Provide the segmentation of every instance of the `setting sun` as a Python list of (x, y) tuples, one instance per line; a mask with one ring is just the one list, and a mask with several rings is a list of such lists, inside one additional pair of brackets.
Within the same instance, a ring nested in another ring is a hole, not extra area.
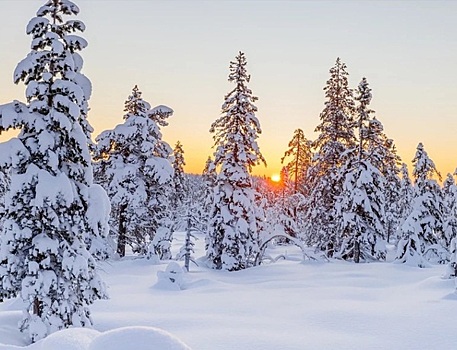
[(281, 176), (278, 174), (274, 174), (271, 176), (271, 180), (274, 182), (280, 182), (281, 180)]

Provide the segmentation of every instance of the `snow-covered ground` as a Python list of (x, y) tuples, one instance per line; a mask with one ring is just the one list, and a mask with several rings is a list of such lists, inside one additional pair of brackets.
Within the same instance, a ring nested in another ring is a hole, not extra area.
[[(16, 326), (20, 315), (17, 301), (7, 301), (0, 305), (0, 345), (0, 349), (57, 350), (141, 350), (146, 349), (169, 350), (187, 349), (184, 343), (194, 350), (345, 349), (457, 349), (457, 333), (455, 329), (457, 306), (454, 281), (440, 279), (445, 267), (439, 266), (423, 269), (389, 263), (356, 264), (338, 261), (322, 263), (301, 261), (299, 251), (293, 247), (283, 246), (270, 251), (274, 255), (284, 254), (286, 259), (243, 271), (231, 273), (211, 270), (193, 265), (190, 272), (183, 277), (182, 290), (158, 276), (164, 276), (168, 263), (154, 265), (148, 260), (131, 257), (102, 264), (102, 274), (109, 286), (110, 300), (96, 302), (92, 307), (96, 330), (76, 329), (58, 332), (35, 344), (27, 347)], [(202, 256), (204, 240), (201, 236), (197, 244), (196, 256)], [(185, 238), (178, 234), (173, 248), (176, 253)]]

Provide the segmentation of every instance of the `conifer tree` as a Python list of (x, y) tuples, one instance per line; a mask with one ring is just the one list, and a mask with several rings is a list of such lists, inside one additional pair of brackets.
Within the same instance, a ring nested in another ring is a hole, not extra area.
[(436, 181), (432, 177), (434, 176), (441, 177), (433, 162), (428, 156), (422, 144), (423, 143), (419, 143), (413, 163), (414, 168), (413, 175), (415, 181), (411, 211), (401, 227), (401, 239), (398, 244), (396, 260), (401, 263), (406, 263), (421, 267), (427, 266), (427, 260), (431, 260), (443, 263), (447, 258), (447, 253), (438, 241), (443, 232), (442, 204), (441, 191)]
[(294, 183), (294, 192), (296, 193), (299, 191), (303, 193), (308, 169), (311, 163), (312, 156), (311, 145), (311, 141), (307, 140), (302, 129), (296, 129), (292, 139), (288, 145), (289, 149), (285, 153), (281, 160), (283, 164), (285, 159), (291, 157), (290, 162), (286, 165), (289, 175), (292, 176)]
[(146, 254), (150, 243), (155, 239), (157, 254), (161, 256), (159, 244), (165, 244), (164, 249), (168, 252), (169, 229), (166, 223), (168, 206), (167, 198), (173, 174), (173, 170), (169, 158), (171, 154), (171, 148), (162, 138), (160, 127), (166, 125), (166, 118), (172, 115), (173, 111), (165, 106), (153, 107), (141, 97), (141, 93), (136, 85), (125, 103), (124, 123), (118, 125), (112, 130), (107, 130), (101, 133), (96, 139), (97, 143), (94, 154), (96, 165), (97, 177), (103, 180), (102, 185), (106, 188), (112, 204), (111, 227), (112, 233), (117, 239), (117, 252), (121, 257), (125, 255), (126, 244), (132, 246), (133, 250), (141, 254)]
[(27, 86), (26, 93), (27, 103), (14, 102), (0, 107), (2, 130), (20, 129), (19, 135), (0, 146), (0, 165), (11, 170), (11, 184), (6, 196), (5, 218), (0, 243), (0, 290), (3, 297), (21, 296), (24, 307), (20, 329), (27, 333), (32, 342), (36, 341), (57, 330), (68, 327), (90, 326), (92, 322), (89, 307), (95, 300), (106, 297), (105, 288), (96, 270), (96, 262), (85, 246), (97, 239), (96, 235), (105, 233), (103, 211), (89, 214), (89, 208), (94, 208), (94, 203), (102, 202), (103, 191), (93, 191), (93, 175), (89, 150), (91, 128), (86, 119), (87, 105), (91, 92), (91, 83), (81, 72), (83, 61), (78, 52), (87, 46), (86, 40), (73, 33), (85, 30), (84, 23), (78, 20), (64, 20), (65, 16), (77, 15), (80, 9), (69, 0), (49, 0), (38, 11), (27, 27), (27, 34), (32, 36), (32, 51), (18, 65), (14, 73), (15, 84), (23, 81)]
[[(8, 191), (10, 184), (10, 180), (9, 169), (5, 168), (6, 169), (0, 169), (0, 223), (3, 221), (5, 214), (6, 209), (5, 206), (6, 195)], [(0, 225), (1, 228), (4, 225)]]
[(357, 124), (359, 132), (359, 146), (346, 156), (346, 163), (341, 170), (345, 178), (342, 195), (339, 199), (338, 204), (342, 219), (341, 231), (342, 235), (342, 246), (337, 255), (344, 259), (353, 259), (357, 264), (360, 260), (377, 259), (385, 259), (386, 253), (384, 238), (384, 197), (383, 190), (385, 182), (381, 172), (374, 164), (379, 164), (380, 159), (374, 159), (380, 155), (374, 152), (369, 153), (367, 144), (373, 145), (379, 143), (379, 136), (382, 131), (382, 125), (373, 122), (371, 115), (374, 111), (368, 108), (372, 98), (371, 90), (366, 79), (364, 77), (358, 87), (356, 99), (359, 103), (357, 110)]
[(171, 207), (174, 212), (177, 213), (184, 203), (188, 190), (184, 171), (184, 167), (186, 164), (184, 158), (184, 151), (180, 142), (178, 140), (173, 151), (173, 160), (172, 164), (173, 168), (173, 192), (171, 196)]
[(338, 58), (334, 67), (330, 68), (330, 78), (324, 88), (326, 99), (324, 110), (320, 114), (321, 123), (317, 126), (315, 131), (320, 133), (318, 137), (313, 143), (313, 148), (316, 149), (312, 165), (308, 172), (308, 180), (310, 191), (306, 206), (307, 208), (306, 219), (308, 227), (309, 243), (317, 244), (318, 248), (326, 251), (328, 256), (332, 256), (339, 244), (338, 235), (338, 230), (341, 225), (341, 219), (338, 215), (336, 209), (337, 198), (342, 194), (344, 180), (339, 170), (344, 162), (344, 156), (346, 151), (355, 147), (356, 139), (354, 132), (354, 122), (353, 117), (355, 109), (352, 90), (348, 86), (348, 75), (345, 64)]
[[(451, 251), (451, 243), (457, 236), (457, 187), (454, 178), (453, 174), (448, 174), (443, 184), (443, 245)], [(454, 175), (457, 175), (457, 169), (454, 173)]]
[(214, 193), (216, 185), (217, 177), (216, 168), (213, 161), (209, 156), (205, 164), (205, 167), (202, 173), (202, 179), (203, 183), (200, 196), (202, 203), (199, 214), (198, 218), (200, 223), (202, 232), (207, 233), (208, 229), (208, 222), (209, 222), (214, 200)]
[(409, 175), (408, 166), (403, 162), (400, 170), (401, 176), (400, 184), (398, 201), (399, 215), (399, 225), (396, 234), (397, 241), (401, 236), (401, 227), (411, 212), (412, 208), (413, 192), (413, 185)]
[[(445, 273), (443, 277), (446, 278), (453, 278), (457, 277), (457, 186), (455, 183), (454, 177), (450, 174), (448, 174), (446, 179), (443, 184), (444, 206), (444, 240), (450, 254), (449, 262)], [(457, 169), (453, 174), (457, 176)]]
[(244, 53), (240, 52), (230, 64), (230, 72), (228, 80), (235, 84), (235, 88), (225, 96), (225, 101), (222, 107), (222, 116), (213, 123), (210, 129), (214, 139), (216, 148), (214, 165), (221, 168), (217, 178), (212, 216), (209, 229), (207, 253), (208, 262), (213, 268), (233, 271), (243, 269), (253, 265), (258, 252), (258, 237), (255, 208), (255, 193), (250, 175), (251, 168), (261, 162), (265, 162), (256, 141), (261, 130), (259, 121), (255, 115), (257, 108), (254, 103), (257, 99), (247, 85), (251, 79), (246, 70), (246, 59)]
[(385, 199), (385, 221), (384, 219), (386, 239), (388, 243), (392, 237), (395, 236), (401, 221), (400, 194), (401, 187), (400, 170), (401, 158), (397, 155), (396, 147), (393, 140), (388, 138), (382, 131), (374, 144), (369, 143), (368, 150), (369, 154), (373, 154), (374, 165), (379, 169), (384, 178), (384, 185), (383, 192)]
[(194, 240), (197, 240), (196, 236), (192, 234), (198, 230), (197, 226), (199, 222), (195, 215), (195, 213), (191, 210), (194, 208), (189, 208), (186, 215), (185, 220), (185, 227), (186, 233), (184, 245), (181, 248), (177, 256), (177, 260), (184, 260), (185, 262), (184, 267), (187, 272), (191, 271), (190, 270), (190, 262), (192, 262), (196, 265), (198, 265), (193, 256), (194, 252), (195, 254), (194, 247), (195, 245)]

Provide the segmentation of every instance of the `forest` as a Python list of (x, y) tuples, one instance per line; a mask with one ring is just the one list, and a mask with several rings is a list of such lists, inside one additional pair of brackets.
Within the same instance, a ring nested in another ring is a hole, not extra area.
[[(442, 265), (445, 279), (456, 278), (457, 190), (454, 173), (443, 178), (419, 141), (410, 171), (397, 153), (394, 141), (385, 134), (382, 122), (370, 107), (373, 96), (368, 80), (362, 76), (357, 87), (349, 86), (347, 65), (338, 57), (324, 86), (323, 106), (316, 129), (318, 137), (311, 141), (298, 126), (284, 152), (283, 167), (279, 181), (251, 175), (252, 168), (266, 162), (257, 143), (262, 123), (256, 116), (256, 97), (249, 87), (250, 77), (245, 53), (239, 51), (229, 65), (229, 91), (223, 99), (220, 116), (208, 127), (215, 145), (201, 174), (185, 174), (185, 146), (178, 141), (172, 148), (161, 135), (174, 109), (163, 105), (153, 106), (143, 98), (140, 87), (134, 86), (124, 105), (123, 119), (118, 125), (95, 136), (88, 120), (92, 83), (82, 72), (83, 60), (80, 52), (89, 44), (79, 33), (85, 30), (84, 22), (72, 18), (80, 13), (77, 5), (68, 0), (48, 0), (26, 26), (32, 39), (31, 50), (14, 70), (14, 83), (26, 85), (26, 102), (14, 101), (0, 106), (0, 132), (19, 131), (18, 136), (0, 144), (0, 296), (3, 301), (20, 298), (23, 305), (19, 329), (32, 344), (59, 330), (93, 325), (90, 305), (108, 298), (107, 286), (100, 273), (99, 264), (133, 257), (158, 265), (167, 262), (166, 276), (183, 271), (177, 262), (184, 261), (184, 272), (193, 267), (234, 272), (270, 264), (277, 260), (268, 252), (286, 247), (300, 251), (302, 260), (323, 263), (342, 261), (354, 263), (392, 262), (420, 268)], [(197, 256), (194, 249), (197, 236), (204, 239), (204, 256)], [(184, 238), (178, 255), (172, 250), (177, 235)]]

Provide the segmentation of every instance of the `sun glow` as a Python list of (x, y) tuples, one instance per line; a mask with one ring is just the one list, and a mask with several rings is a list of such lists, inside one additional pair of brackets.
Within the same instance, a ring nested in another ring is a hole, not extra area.
[(281, 176), (278, 174), (273, 174), (271, 177), (271, 181), (276, 182), (280, 182), (281, 180)]

